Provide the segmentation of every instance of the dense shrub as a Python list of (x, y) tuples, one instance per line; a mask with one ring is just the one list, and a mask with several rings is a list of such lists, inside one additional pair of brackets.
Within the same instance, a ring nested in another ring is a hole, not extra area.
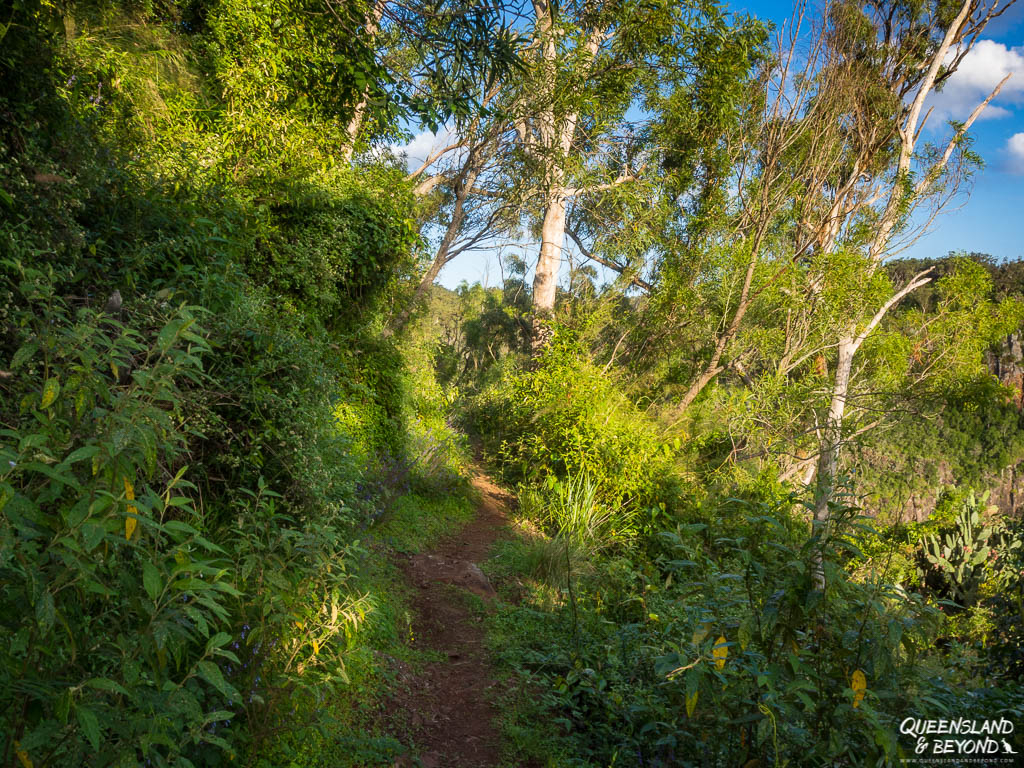
[(943, 629), (942, 613), (919, 596), (877, 580), (851, 579), (841, 563), (860, 541), (852, 510), (834, 509), (837, 527), (825, 544), (827, 590), (815, 590), (808, 564), (821, 541), (811, 536), (790, 496), (767, 502), (735, 505), (721, 514), (733, 518), (735, 534), (723, 535), (715, 522), (683, 525), (662, 533), (666, 554), (653, 563), (621, 555), (591, 564), (554, 609), (542, 590), (494, 618), (495, 650), (525, 687), (542, 693), (520, 707), (530, 722), (551, 722), (546, 742), (512, 731), (524, 749), (562, 756), (559, 765), (683, 766), (780, 765), (881, 765), (912, 754), (913, 746), (897, 733), (903, 717), (959, 717), (964, 711), (1020, 715), (1024, 702), (1011, 688), (979, 690), (969, 674), (939, 675), (930, 651)]
[(497, 459), (504, 477), (510, 481), (545, 482), (549, 476), (557, 480), (586, 474), (598, 487), (601, 501), (614, 506), (629, 505), (643, 507), (655, 501), (651, 493), (672, 455), (672, 447), (660, 441), (655, 427), (590, 360), (569, 331), (561, 330), (532, 370), (523, 371), (483, 392), (472, 406), (472, 423), (479, 432), (486, 450)]
[(54, 275), (8, 261), (2, 265), (8, 305), (15, 304), (18, 342), (10, 362), (13, 379), (5, 389), (0, 474), (0, 567), (4, 575), (0, 597), (5, 633), (11, 640), (2, 650), (4, 730), (21, 750), (45, 763), (88, 764), (134, 764), (139, 757), (160, 764), (219, 741), (211, 723), (231, 717), (228, 699), (236, 697), (219, 663), (239, 661), (230, 649), (229, 605), (238, 592), (225, 566), (222, 549), (208, 539), (203, 510), (195, 504), (194, 486), (185, 479), (188, 441), (196, 429), (183, 418), (187, 388), (204, 380), (203, 357), (211, 351), (192, 308), (144, 304), (125, 324), (85, 308), (73, 313), (52, 290)]
[[(246, 41), (220, 33), (253, 22), (273, 41), (272, 19), (250, 4), (214, 3), (184, 23), (173, 9), (82, 3), (61, 8), (29, 3), (18, 5), (17, 32), (5, 38), (0, 95), (0, 481), (0, 621), (6, 641), (0, 649), (1, 754), (34, 765), (213, 765), (258, 754), (282, 727), (300, 728), (321, 716), (317, 702), (347, 678), (346, 660), (381, 601), (362, 587), (360, 531), (378, 515), (387, 482), (378, 479), (381, 465), (407, 461), (405, 435), (411, 400), (400, 351), (376, 335), (396, 285), (416, 259), (410, 192), (390, 166), (357, 171), (328, 162), (337, 125), (290, 103), (248, 101), (241, 110), (224, 109), (221, 87), (252, 87), (253, 68), (230, 47)], [(295, 88), (295, 69), (281, 75)]]
[(246, 266), (294, 316), (297, 323), (317, 323), (333, 329), (357, 330), (378, 315), (388, 291), (410, 275), (415, 263), (412, 251), (419, 241), (411, 216), (401, 214), (412, 209), (412, 195), (397, 169), (378, 168), (356, 175), (342, 169), (319, 175), (315, 183), (284, 186), (271, 192), (273, 203), (260, 221), (254, 247), (246, 256)]

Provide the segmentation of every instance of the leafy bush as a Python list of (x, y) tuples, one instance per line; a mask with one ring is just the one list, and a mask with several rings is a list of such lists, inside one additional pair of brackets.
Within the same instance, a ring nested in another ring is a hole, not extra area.
[[(665, 553), (653, 563), (622, 556), (599, 559), (575, 586), (576, 620), (569, 622), (565, 600), (551, 608), (548, 593), (539, 590), (493, 619), (494, 649), (527, 689), (541, 693), (519, 703), (521, 715), (531, 723), (551, 722), (543, 738), (512, 728), (509, 735), (538, 758), (560, 755), (559, 765), (700, 766), (759, 764), (884, 764), (909, 753), (913, 745), (899, 742), (898, 723), (907, 716), (951, 717), (985, 704), (987, 712), (1017, 712), (1023, 702), (1009, 690), (983, 690), (968, 676), (938, 676), (933, 651), (944, 624), (941, 613), (919, 596), (880, 580), (851, 579), (842, 565), (858, 550), (862, 528), (850, 509), (834, 508), (836, 526), (825, 546), (826, 592), (816, 591), (808, 564), (823, 542), (811, 536), (793, 496), (755, 503), (730, 502), (706, 523), (683, 524), (660, 534)], [(733, 519), (727, 527), (718, 525), (722, 517)]]
[(192, 308), (143, 305), (128, 325), (85, 308), (73, 313), (53, 291), (54, 275), (6, 260), (3, 265), (8, 304), (20, 305), (18, 343), (10, 362), (14, 378), (4, 399), (0, 453), (0, 597), (6, 642), (0, 660), (5, 731), (21, 750), (41, 763), (117, 765), (144, 759), (162, 766), (211, 744), (229, 748), (212, 725), (232, 716), (227, 699), (239, 697), (223, 675), (222, 664), (239, 662), (230, 649), (230, 604), (239, 593), (224, 566), (222, 549), (206, 537), (205, 515), (190, 493), (195, 487), (184, 478), (187, 440), (196, 433), (183, 418), (187, 388), (204, 380), (203, 359), (211, 350)]
[[(57, 292), (69, 276), (7, 260), (1, 286), (10, 322), (3, 350), (12, 350), (0, 418), (6, 426), (0, 444), (0, 597), (11, 642), (0, 657), (6, 732), (36, 762), (119, 764), (144, 759), (158, 765), (216, 760), (217, 750), (256, 752), (281, 725), (298, 726), (295, 710), (317, 717), (311, 704), (346, 680), (344, 656), (375, 601), (360, 590), (352, 571), (364, 555), (356, 540), (356, 528), (370, 520), (379, 500), (357, 495), (371, 467), (358, 464), (348, 453), (358, 435), (345, 434), (333, 415), (342, 397), (360, 391), (372, 401), (377, 393), (361, 384), (327, 342), (306, 340), (279, 321), (257, 292), (211, 280), (197, 292), (223, 308), (218, 313), (171, 301), (172, 291), (154, 297), (129, 295), (115, 312), (71, 308)], [(367, 420), (369, 434), (397, 434), (402, 412), (390, 427)]]
[(420, 240), (410, 215), (413, 199), (397, 170), (377, 168), (358, 175), (339, 169), (297, 187), (293, 184), (268, 191), (275, 201), (260, 221), (254, 247), (244, 260), (248, 273), (257, 277), (301, 324), (320, 324), (335, 330), (359, 329), (369, 318), (378, 317), (382, 303), (402, 280), (409, 277), (415, 264), (413, 253)]
[(631, 505), (640, 509), (654, 501), (652, 494), (673, 450), (659, 439), (654, 427), (589, 360), (569, 331), (560, 330), (533, 370), (523, 371), (482, 393), (472, 406), (471, 422), (481, 435), (485, 449), (498, 460), (503, 476), (510, 481), (545, 483), (548, 477), (564, 479), (586, 475), (596, 486), (601, 502), (611, 507)]

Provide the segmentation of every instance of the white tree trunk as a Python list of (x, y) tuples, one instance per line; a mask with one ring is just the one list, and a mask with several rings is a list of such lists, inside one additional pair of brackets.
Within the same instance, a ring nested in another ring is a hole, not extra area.
[[(536, 19), (535, 35), (542, 52), (542, 68), (546, 81), (545, 104), (537, 119), (539, 139), (545, 154), (542, 159), (547, 165), (545, 172), (545, 206), (542, 226), (541, 247), (533, 285), (532, 353), (536, 357), (550, 341), (550, 328), (547, 322), (554, 308), (566, 232), (566, 201), (574, 192), (567, 187), (565, 162), (572, 150), (579, 118), (579, 112), (571, 112), (559, 120), (554, 103), (558, 78), (556, 38), (550, 3), (545, 0), (533, 0)], [(602, 31), (596, 28), (590, 31), (585, 43), (588, 67), (592, 64), (604, 36)]]
[[(853, 359), (859, 345), (854, 328), (839, 340), (838, 357), (829, 410), (821, 432), (822, 436), (817, 468), (814, 514), (814, 524), (817, 534), (824, 539), (827, 535), (830, 518), (830, 506), (838, 473), (839, 456), (842, 440), (843, 422), (849, 390)], [(824, 589), (823, 549), (818, 548), (813, 563), (813, 574), (815, 586), (819, 589)]]
[[(355, 109), (346, 128), (347, 142), (341, 153), (344, 161), (347, 163), (351, 161), (358, 136), (363, 124), (368, 105), (368, 100), (365, 90)], [(376, 38), (387, 0), (376, 0), (372, 10), (367, 18), (364, 34), (372, 39)]]
[(534, 277), (534, 311), (540, 314), (549, 314), (555, 307), (555, 289), (558, 283), (558, 270), (562, 262), (562, 248), (565, 243), (565, 200), (562, 187), (555, 187), (549, 191), (547, 206), (544, 213), (544, 222), (541, 232), (541, 255), (537, 262), (537, 273)]
[(533, 284), (534, 346), (536, 350), (548, 342), (542, 326), (554, 309), (558, 276), (561, 264), (565, 233), (566, 208), (564, 190), (559, 184), (549, 191), (542, 227), (541, 247)]

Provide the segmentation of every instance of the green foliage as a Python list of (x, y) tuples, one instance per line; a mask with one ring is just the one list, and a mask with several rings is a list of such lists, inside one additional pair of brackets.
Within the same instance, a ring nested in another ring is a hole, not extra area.
[[(414, 407), (401, 353), (375, 336), (417, 245), (408, 188), (388, 166), (355, 172), (334, 163), (340, 103), (302, 101), (296, 92), (320, 82), (315, 97), (344, 99), (320, 88), (347, 48), (306, 29), (299, 4), (281, 9), (283, 26), (273, 32), (272, 9), (235, 3), (139, 8), (82, 3), (63, 9), (29, 3), (15, 7), (20, 34), (6, 38), (2, 65), (4, 122), (0, 240), (0, 600), (7, 643), (0, 654), (4, 751), (42, 765), (213, 765), (267, 754), (284, 724), (297, 730), (324, 725), (321, 702), (353, 685), (352, 668), (365, 670), (367, 648), (399, 644), (401, 613), (390, 599), (367, 589), (360, 533), (402, 489), (388, 468), (433, 467), (426, 458), (406, 459), (406, 425)], [(433, 410), (431, 426), (413, 436), (412, 445), (434, 433), (456, 446)], [(12, 73), (32, 61), (28, 90), (14, 87)], [(450, 447), (438, 464), (455, 467), (464, 454)], [(250, 44), (263, 52), (258, 60), (237, 55)], [(284, 51), (278, 33), (297, 45)]]
[(196, 308), (147, 304), (129, 326), (84, 308), (73, 313), (53, 290), (54, 274), (7, 261), (3, 263), (7, 301), (25, 306), (17, 316), (20, 344), (9, 361), (17, 376), (4, 400), (0, 477), (0, 567), (5, 576), (0, 594), (8, 643), (0, 660), (6, 733), (41, 764), (134, 764), (138, 754), (157, 765), (172, 764), (185, 755), (201, 755), (209, 745), (231, 748), (212, 724), (234, 717), (229, 700), (240, 697), (222, 670), (239, 659), (229, 648), (231, 604), (240, 595), (224, 559), (224, 549), (210, 540), (203, 510), (194, 503), (194, 485), (184, 479), (187, 442), (196, 432), (183, 418), (188, 388), (204, 381), (203, 360), (211, 351), (204, 332), (196, 323)]
[(483, 392), (473, 406), (472, 422), (479, 431), (486, 449), (499, 460), (504, 477), (512, 481), (542, 482), (586, 475), (595, 485), (602, 505), (642, 507), (652, 502), (657, 477), (670, 460), (673, 448), (660, 442), (654, 428), (585, 355), (569, 331), (559, 331), (533, 370), (521, 372)]
[[(1024, 456), (1019, 409), (984, 367), (982, 352), (1024, 320), (1016, 271), (980, 258), (943, 261), (932, 284), (888, 315), (858, 352), (852, 407), (873, 415), (911, 404), (935, 423), (900, 417), (892, 430), (862, 439), (852, 474), (874, 509), (913, 497), (938, 513), (924, 523), (869, 530), (838, 505), (827, 533), (812, 532), (786, 482), (811, 454), (838, 327), (861, 328), (916, 265), (876, 269), (860, 246), (871, 239), (872, 215), (841, 223), (835, 248), (793, 247), (847, 171), (853, 133), (819, 134), (828, 152), (812, 194), (796, 193), (815, 136), (757, 131), (766, 106), (755, 67), (768, 64), (763, 26), (707, 6), (629, 3), (576, 19), (553, 9), (559, 60), (524, 73), (511, 90), (559, 124), (569, 114), (580, 129), (557, 174), (537, 147), (511, 158), (523, 195), (489, 221), (514, 229), (537, 218), (534, 184), (601, 189), (571, 195), (575, 231), (625, 272), (607, 291), (588, 267), (574, 267), (552, 344), (529, 368), (527, 264), (517, 259), (503, 288), (434, 291), (432, 316), (395, 341), (380, 333), (424, 256), (415, 194), (394, 159), (348, 154), (354, 117), (361, 149), (399, 137), (407, 119), (461, 123), (496, 77), (516, 66), (500, 5), (439, 2), (390, 5), (379, 23), (369, 2), (209, 0), (129, 3), (16, 0), (0, 34), (0, 545), (0, 697), (5, 760), (37, 765), (300, 765), (390, 763), (408, 756), (373, 724), (390, 658), (408, 658), (409, 617), (381, 552), (414, 552), (469, 517), (468, 444), (448, 423), (462, 402), (488, 456), (519, 489), (529, 542), (503, 545), (522, 602), (495, 611), (496, 652), (523, 681), (532, 754), (566, 765), (714, 765), (894, 762), (902, 755), (894, 725), (906, 715), (959, 715), (980, 705), (1017, 715), (1023, 703), (1006, 681), (1022, 677), (1021, 529), (986, 519), (970, 493), (938, 495), (940, 486), (981, 487)], [(830, 20), (834, 44), (867, 87), (807, 104), (841, 126), (857, 100), (872, 125), (896, 108), (875, 60), (875, 27), (859, 5), (844, 3)], [(703, 370), (711, 373), (681, 432), (673, 404)], [(600, 150), (637, 103), (658, 119)], [(728, 198), (734, 186), (750, 201), (784, 201), (757, 222)], [(589, 23), (615, 30), (592, 58), (585, 54)], [(625, 288), (640, 272), (658, 283), (648, 299)], [(762, 191), (737, 168), (761, 169), (780, 186)], [(909, 49), (891, 71), (914, 73), (923, 51)], [(779, 145), (787, 156), (770, 169), (754, 151)], [(877, 177), (892, 159), (882, 150), (864, 173)], [(812, 572), (823, 551), (827, 589), (818, 590)], [(899, 23), (924, 24), (916, 4)], [(687, 469), (709, 481), (697, 494)]]
[[(848, 510), (834, 509), (837, 528), (826, 549), (827, 591), (815, 591), (808, 564), (817, 546), (789, 496), (763, 502), (718, 508), (707, 523), (685, 524), (659, 534), (665, 552), (652, 563), (619, 557), (601, 559), (579, 575), (574, 590), (578, 621), (570, 622), (566, 600), (552, 604), (545, 591), (535, 587), (517, 607), (508, 607), (491, 621), (495, 651), (524, 688), (543, 691), (540, 697), (516, 702), (521, 724), (509, 729), (509, 737), (535, 757), (569, 765), (743, 765), (754, 758), (763, 764), (876, 764), (910, 754), (913, 745), (899, 742), (898, 723), (906, 716), (955, 716), (968, 700), (936, 676), (930, 652), (942, 626), (941, 614), (919, 596), (877, 580), (851, 579), (840, 560), (857, 550), (859, 525)], [(855, 691), (854, 671), (862, 671), (868, 684), (862, 698)], [(1005, 693), (989, 705), (1019, 707), (1022, 702)], [(538, 733), (524, 730), (522, 721), (552, 723)], [(721, 517), (734, 519), (734, 534), (721, 531)]]
[(597, 484), (585, 474), (559, 481), (549, 475), (548, 488), (552, 491), (539, 522), (559, 539), (564, 540), (568, 545), (589, 555), (595, 554), (599, 549), (613, 543), (616, 539), (628, 538), (630, 518), (628, 510), (624, 515), (619, 509), (605, 507), (599, 502)]
[(529, 348), (528, 322), (529, 306), (525, 285), (525, 262), (514, 262), (512, 266), (512, 274), (501, 289), (485, 289), (478, 284), (458, 286), (454, 297), (445, 289), (436, 286), (428, 318), (442, 326), (436, 345), (434, 361), (438, 379), (448, 390), (459, 388), (466, 392), (475, 392), (500, 379)]
[(989, 670), (1001, 678), (1019, 682), (1024, 680), (1024, 578), (1024, 526), (1019, 519), (1006, 522), (1005, 529), (1001, 532), (1002, 546), (997, 552), (991, 565), (991, 575), (987, 582), (984, 603), (991, 615), (991, 628), (984, 639), (985, 643), (983, 661)]
[(350, 527), (325, 514), (300, 526), (276, 507), (277, 495), (261, 484), (256, 492), (247, 492), (238, 500), (236, 521), (222, 538), (232, 543), (233, 569), (244, 592), (232, 615), (242, 624), (235, 645), (243, 656), (237, 666), (227, 668), (228, 678), (245, 695), (236, 700), (248, 733), (244, 736), (249, 752), (259, 754), (265, 740), (294, 720), (295, 708), (309, 709), (309, 702), (321, 700), (350, 682), (344, 658), (377, 602), (371, 595), (358, 592), (350, 573), (361, 553), (358, 542), (352, 540)]
[[(913, 502), (921, 511), (941, 508), (941, 489), (950, 485), (983, 489), (996, 483), (1005, 468), (1015, 466), (1024, 456), (1024, 436), (1021, 413), (1003, 385), (988, 373), (962, 382), (931, 406), (938, 412), (933, 419), (899, 419), (887, 429), (867, 434), (851, 448), (851, 465), (856, 466), (858, 489), (867, 496), (866, 505), (885, 519), (898, 518), (900, 509)], [(913, 456), (903, 452), (902, 446), (915, 445)]]
[(381, 169), (359, 175), (341, 172), (319, 177), (315, 183), (272, 191), (275, 203), (262, 219), (256, 245), (246, 260), (246, 266), (301, 323), (318, 323), (335, 330), (361, 329), (370, 317), (376, 317), (398, 282), (409, 276), (413, 263), (413, 252), (419, 241), (410, 216), (412, 197), (395, 170)]
[(598, 485), (585, 474), (560, 480), (551, 475), (542, 487), (519, 486), (519, 514), (525, 523), (538, 529), (538, 535), (532, 536), (529, 544), (520, 549), (520, 568), (525, 573), (558, 588), (565, 584), (567, 590), (580, 572), (590, 572), (599, 553), (629, 545), (635, 537), (637, 528), (635, 510), (629, 507), (609, 506), (600, 500)]
[(982, 507), (987, 498), (976, 500), (972, 494), (965, 502), (953, 522), (952, 530), (944, 534), (938, 533), (929, 535), (923, 542), (924, 556), (945, 582), (952, 599), (961, 606), (970, 607), (976, 602), (979, 588), (984, 577), (985, 566), (994, 551), (989, 542), (994, 532), (991, 525), (983, 523), (982, 516), (986, 511)]

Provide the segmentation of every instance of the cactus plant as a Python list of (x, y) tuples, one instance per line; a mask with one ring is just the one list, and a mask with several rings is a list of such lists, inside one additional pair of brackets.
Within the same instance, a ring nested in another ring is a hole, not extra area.
[(954, 600), (963, 607), (969, 607), (977, 601), (979, 588), (984, 580), (986, 563), (992, 551), (993, 527), (985, 525), (982, 513), (982, 504), (987, 498), (987, 493), (978, 502), (972, 493), (965, 501), (954, 521), (954, 528), (944, 534), (934, 534), (923, 540), (923, 553), (927, 561), (940, 571)]

